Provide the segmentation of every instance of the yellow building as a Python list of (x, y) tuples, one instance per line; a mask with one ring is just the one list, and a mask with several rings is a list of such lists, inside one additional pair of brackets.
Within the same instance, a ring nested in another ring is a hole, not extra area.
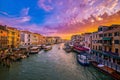
[(31, 33), (31, 44), (34, 45), (38, 45), (45, 44), (46, 40), (46, 38), (40, 34), (36, 33)]
[(39, 34), (35, 33), (32, 33), (32, 44), (34, 45), (38, 45), (39, 39)]
[(7, 33), (6, 26), (4, 26), (0, 25), (0, 49), (7, 48), (7, 41), (8, 43), (7, 38)]
[(7, 27), (8, 33), (8, 47), (11, 48), (18, 48), (18, 47), (20, 44), (20, 31), (15, 28), (9, 27)]
[(46, 37), (42, 36), (44, 35), (38, 34), (38, 43), (39, 45), (47, 43), (46, 42)]

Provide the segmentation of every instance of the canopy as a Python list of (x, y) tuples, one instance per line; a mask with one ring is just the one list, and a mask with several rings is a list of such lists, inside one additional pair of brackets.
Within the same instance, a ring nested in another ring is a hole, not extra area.
[(77, 47), (75, 46), (74, 48), (81, 51), (89, 51), (89, 49), (82, 47)]
[(111, 40), (111, 38), (107, 37), (103, 37), (102, 40)]

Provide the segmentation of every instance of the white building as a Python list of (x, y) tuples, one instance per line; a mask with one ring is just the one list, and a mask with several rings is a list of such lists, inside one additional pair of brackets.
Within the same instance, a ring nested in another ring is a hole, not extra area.
[(21, 31), (20, 36), (21, 41), (21, 45), (31, 45), (31, 40), (32, 40), (31, 36), (31, 32), (27, 31)]
[(91, 33), (85, 33), (83, 34), (82, 35), (83, 41), (82, 42), (84, 47), (89, 48), (90, 48), (91, 40), (90, 41), (91, 37)]
[(81, 35), (73, 35), (71, 38), (72, 43), (75, 45), (82, 45), (82, 43), (83, 39)]

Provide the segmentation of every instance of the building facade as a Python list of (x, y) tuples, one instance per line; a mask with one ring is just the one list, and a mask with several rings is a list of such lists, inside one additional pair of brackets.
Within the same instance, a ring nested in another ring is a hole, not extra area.
[(46, 37), (46, 44), (50, 45), (55, 43), (55, 39), (52, 37)]
[(81, 35), (73, 35), (71, 38), (72, 44), (77, 45), (83, 45), (83, 36)]
[(38, 34), (38, 40), (39, 38), (38, 43), (40, 45), (47, 43), (46, 42), (46, 37), (42, 35)]
[(95, 50), (101, 50), (110, 54), (112, 54), (120, 56), (120, 25), (113, 25), (109, 26), (101, 26), (98, 28), (98, 32), (96, 32), (92, 33), (92, 43), (90, 44), (92, 44), (91, 48)]
[(40, 34), (36, 33), (33, 33), (29, 31), (21, 31), (21, 45), (39, 45), (47, 43), (46, 42), (46, 38)]
[(8, 35), (8, 48), (18, 48), (20, 44), (20, 31), (15, 28), (11, 27), (7, 27)]
[(30, 45), (31, 44), (30, 40), (31, 42), (31, 32), (27, 31), (21, 31), (20, 34), (21, 45)]
[(7, 38), (8, 34), (6, 27), (7, 26), (4, 26), (0, 25), (0, 49), (7, 48), (8, 47), (7, 42), (8, 44), (8, 38), (7, 40), (8, 36)]
[(54, 37), (54, 42), (55, 40), (54, 44), (57, 44), (62, 42), (62, 39), (59, 37)]
[(34, 45), (38, 45), (39, 39), (39, 34), (35, 33), (32, 33), (31, 36), (31, 44)]
[(83, 46), (87, 48), (90, 48), (91, 40), (90, 41), (91, 37), (91, 33), (86, 33), (82, 34), (82, 40), (83, 38), (82, 42)]

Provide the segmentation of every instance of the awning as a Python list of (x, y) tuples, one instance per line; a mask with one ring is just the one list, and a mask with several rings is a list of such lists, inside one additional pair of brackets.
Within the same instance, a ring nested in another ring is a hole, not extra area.
[(75, 49), (82, 51), (89, 51), (89, 49), (82, 47), (78, 47), (74, 46)]
[(103, 40), (111, 40), (111, 38), (107, 37), (103, 37), (102, 41)]

